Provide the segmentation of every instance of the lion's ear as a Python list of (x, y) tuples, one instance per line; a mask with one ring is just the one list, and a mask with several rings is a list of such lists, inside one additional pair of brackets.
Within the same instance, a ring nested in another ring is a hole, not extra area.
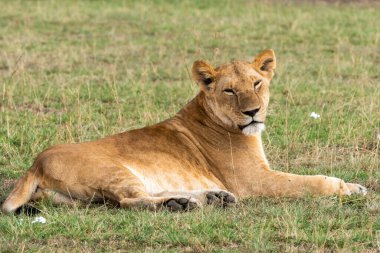
[(214, 87), (213, 83), (214, 84), (216, 76), (216, 72), (214, 69), (211, 65), (204, 61), (196, 61), (193, 63), (192, 70), (192, 75), (194, 80), (200, 85), (201, 89), (209, 91)]
[(276, 60), (274, 51), (270, 49), (267, 49), (258, 54), (254, 59), (253, 64), (254, 69), (257, 71), (262, 75), (270, 80), (273, 77), (275, 68), (276, 68)]

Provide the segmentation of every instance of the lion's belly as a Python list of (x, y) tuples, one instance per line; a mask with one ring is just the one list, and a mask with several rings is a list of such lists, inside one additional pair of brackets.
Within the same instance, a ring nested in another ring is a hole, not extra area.
[(156, 168), (154, 169), (150, 168), (146, 169), (146, 168), (127, 165), (124, 165), (129, 171), (141, 181), (145, 188), (148, 194), (156, 194), (165, 191), (173, 191), (177, 192), (182, 191), (205, 190), (218, 189), (224, 188), (218, 180), (212, 176), (203, 174), (195, 170), (193, 171), (189, 169), (162, 169)]

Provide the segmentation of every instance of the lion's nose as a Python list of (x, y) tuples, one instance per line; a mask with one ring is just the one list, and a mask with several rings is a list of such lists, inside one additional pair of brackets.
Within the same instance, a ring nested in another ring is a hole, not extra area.
[(253, 110), (241, 112), (244, 114), (249, 116), (254, 117), (260, 109), (261, 108), (258, 108)]

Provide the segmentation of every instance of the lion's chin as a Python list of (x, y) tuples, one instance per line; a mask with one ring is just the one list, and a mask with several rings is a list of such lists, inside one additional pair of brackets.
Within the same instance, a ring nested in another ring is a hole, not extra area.
[(265, 129), (265, 124), (263, 123), (253, 123), (255, 124), (251, 124), (243, 128), (242, 131), (243, 134), (248, 136), (253, 135), (260, 135)]

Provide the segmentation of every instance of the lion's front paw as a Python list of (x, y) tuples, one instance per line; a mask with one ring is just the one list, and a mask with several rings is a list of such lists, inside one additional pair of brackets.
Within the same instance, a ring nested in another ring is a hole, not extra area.
[(328, 182), (334, 183), (332, 185), (338, 186), (338, 190), (336, 192), (337, 194), (342, 196), (345, 195), (358, 194), (362, 195), (366, 195), (367, 193), (367, 188), (361, 185), (352, 183), (346, 183), (341, 179), (333, 177), (325, 177), (325, 180)]
[(352, 195), (353, 194), (358, 194), (363, 195), (363, 196), (367, 194), (367, 188), (359, 184), (350, 183), (346, 183), (346, 184), (349, 189)]

